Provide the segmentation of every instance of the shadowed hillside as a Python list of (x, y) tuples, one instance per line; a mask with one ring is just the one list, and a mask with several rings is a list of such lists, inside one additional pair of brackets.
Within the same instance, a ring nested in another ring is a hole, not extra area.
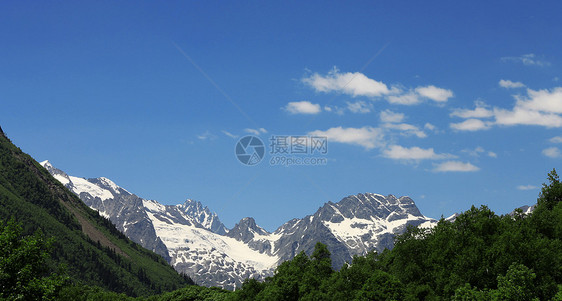
[(88, 207), (77, 197), (56, 180), (32, 158), (13, 145), (0, 128), (0, 220), (7, 220), (13, 217), (23, 225), (24, 234), (30, 234), (39, 229), (48, 237), (54, 237), (53, 254), (49, 263), (53, 268), (61, 264), (66, 266), (68, 274), (74, 282), (98, 286), (112, 291), (125, 293), (132, 296), (153, 294), (177, 289), (191, 282), (190, 279), (181, 276), (160, 256), (141, 247), (128, 239), (115, 228), (113, 224)]

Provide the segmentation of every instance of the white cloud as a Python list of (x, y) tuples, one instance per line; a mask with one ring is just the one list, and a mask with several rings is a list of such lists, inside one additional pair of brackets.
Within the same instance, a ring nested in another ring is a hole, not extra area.
[(237, 138), (240, 136), (231, 133), (225, 130), (222, 130), (222, 133), (231, 138)]
[(298, 102), (290, 102), (286, 105), (284, 109), (290, 113), (293, 114), (316, 114), (320, 113), (322, 109), (321, 108), (319, 104), (314, 104), (308, 101), (300, 101)]
[(475, 131), (488, 129), (490, 128), (490, 124), (481, 120), (477, 119), (468, 119), (464, 121), (459, 123), (452, 123), (451, 122), (450, 127), (456, 130), (463, 131)]
[(217, 138), (215, 135), (214, 135), (209, 131), (205, 131), (205, 132), (199, 135), (197, 135), (197, 138), (201, 140), (213, 140)]
[(323, 136), (327, 136), (329, 142), (336, 142), (362, 146), (367, 149), (383, 146), (384, 144), (384, 134), (382, 130), (378, 128), (369, 127), (355, 128), (344, 128), (338, 127), (331, 128), (325, 131), (318, 130), (307, 133), (310, 135)]
[(471, 156), (477, 157), (480, 156), (481, 153), (485, 152), (484, 148), (483, 148), (479, 146), (474, 149), (464, 149), (460, 152), (466, 153)]
[(471, 110), (467, 109), (456, 109), (449, 115), (452, 117), (458, 117), (467, 119), (468, 118), (485, 118), (492, 117), (493, 115), (493, 111), (488, 109), (487, 110), (487, 106), (484, 102), (480, 101), (476, 101), (475, 104), (475, 109)]
[[(446, 102), (449, 98), (453, 97), (453, 91), (437, 87), (433, 85), (422, 86), (404, 91), (399, 84), (390, 88), (384, 83), (368, 77), (364, 74), (359, 72), (341, 72), (335, 67), (325, 75), (315, 73), (302, 79), (302, 82), (310, 86), (318, 92), (330, 93), (331, 92), (340, 93), (356, 97), (361, 96), (373, 98), (378, 97), (384, 97), (390, 104), (413, 105), (421, 103), (423, 99), (429, 99), (438, 102)], [(353, 112), (360, 113), (370, 112), (371, 108), (359, 103), (348, 104), (348, 109)]]
[(517, 189), (520, 190), (531, 190), (538, 189), (538, 187), (533, 185), (521, 185), (517, 186)]
[(562, 136), (557, 136), (555, 137), (554, 137), (548, 140), (552, 143), (562, 143)]
[(520, 82), (515, 82), (508, 80), (503, 80), (503, 79), (499, 81), (499, 86), (507, 89), (514, 88), (520, 88), (525, 87), (525, 84), (524, 84)]
[(501, 125), (537, 125), (550, 128), (557, 127), (562, 127), (562, 95), (562, 87), (558, 87), (551, 90), (537, 90), (527, 89), (527, 96), (518, 95), (514, 96), (516, 100), (515, 106), (510, 110), (498, 108), (494, 108), (495, 123)]
[(381, 111), (379, 116), (380, 116), (381, 121), (387, 123), (396, 123), (400, 122), (404, 120), (405, 116), (403, 113), (398, 113), (388, 110), (383, 110), (385, 111)]
[(358, 72), (352, 73), (351, 72), (341, 73), (335, 66), (327, 75), (323, 76), (317, 73), (312, 74), (311, 76), (303, 79), (302, 81), (312, 87), (319, 92), (336, 92), (350, 95), (355, 97), (358, 96), (377, 97), (391, 93), (386, 84), (369, 78), (363, 74)]
[(343, 115), (345, 112), (345, 108), (343, 108), (336, 106), (324, 106), (324, 110), (327, 112), (333, 112), (338, 115)]
[(438, 172), (474, 172), (479, 170), (480, 169), (476, 166), (475, 166), (468, 162), (465, 163), (460, 161), (447, 161), (436, 165), (433, 171)]
[(542, 153), (544, 155), (551, 158), (557, 158), (562, 157), (562, 154), (559, 148), (555, 147), (551, 147), (543, 150)]
[[(465, 130), (474, 131), (487, 129), (494, 125), (512, 126), (519, 125), (534, 125), (543, 126), (549, 128), (562, 127), (562, 87), (557, 87), (550, 90), (538, 90), (526, 89), (526, 95), (514, 95), (516, 101), (512, 109), (507, 109), (496, 107), (492, 109), (488, 109), (486, 104), (480, 101), (476, 101), (476, 106), (475, 110), (459, 109), (454, 110), (450, 115), (451, 117), (472, 118), (460, 123), (452, 123), (451, 127), (458, 130)], [(483, 121), (476, 118), (488, 118), (493, 117), (494, 121)]]
[(550, 113), (554, 113), (558, 114), (562, 113), (562, 87), (558, 87), (551, 90), (540, 90), (536, 91), (531, 89), (527, 89), (527, 97), (516, 96), (517, 101), (516, 107), (518, 107), (530, 110), (543, 112)]
[(418, 137), (419, 138), (424, 138), (428, 136), (421, 130), (417, 127), (413, 125), (404, 123), (384, 123), (383, 127), (400, 131), (402, 135), (407, 136), (414, 135)]
[(365, 101), (359, 101), (355, 102), (347, 102), (347, 109), (353, 113), (367, 113), (371, 112), (372, 106), (372, 104), (364, 102)]
[(255, 129), (247, 128), (243, 130), (246, 132), (255, 135), (259, 135), (263, 133), (267, 133), (267, 130), (263, 128)]
[(549, 113), (544, 113), (537, 111), (530, 110), (519, 107), (516, 107), (512, 110), (508, 110), (496, 108), (494, 110), (495, 119), (496, 124), (509, 126), (516, 125), (537, 125), (547, 127), (549, 128), (554, 127), (562, 127), (562, 118), (560, 115)]
[(433, 131), (437, 130), (437, 127), (434, 125), (430, 123), (426, 123), (424, 126), (424, 128), (428, 130)]
[(450, 158), (455, 156), (448, 154), (439, 154), (435, 153), (433, 148), (425, 149), (418, 147), (413, 147), (409, 148), (398, 145), (391, 145), (383, 151), (383, 156), (387, 158), (398, 160), (412, 161), (427, 160), (434, 160)]
[(391, 95), (386, 98), (388, 102), (392, 104), (411, 105), (419, 104), (422, 100), (418, 97), (420, 96), (414, 92), (410, 91), (410, 92), (404, 94), (396, 95)]
[(417, 87), (415, 90), (418, 94), (424, 97), (428, 98), (437, 102), (446, 102), (449, 98), (453, 97), (453, 92), (450, 90), (439, 88), (432, 85), (428, 85), (430, 86), (422, 87)]
[(486, 155), (490, 157), (495, 158), (497, 157), (497, 154), (494, 152), (490, 151), (486, 151), (483, 147), (479, 146), (473, 149), (463, 149), (461, 152), (468, 154), (469, 156), (478, 157), (483, 154), (486, 153)]
[(531, 53), (515, 57), (502, 57), (501, 60), (505, 62), (518, 62), (528, 66), (538, 66), (542, 67), (546, 66), (550, 66), (550, 62), (537, 58), (536, 54)]

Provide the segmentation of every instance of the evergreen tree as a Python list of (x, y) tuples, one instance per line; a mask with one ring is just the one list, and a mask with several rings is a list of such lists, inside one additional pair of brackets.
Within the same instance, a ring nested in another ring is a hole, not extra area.
[(12, 217), (4, 227), (0, 221), (0, 239), (0, 298), (16, 300), (50, 300), (55, 298), (58, 292), (66, 282), (68, 277), (61, 273), (51, 273), (46, 262), (49, 257), (49, 253), (53, 240), (46, 239), (40, 231), (36, 231), (35, 235), (22, 237), (22, 228)]
[(560, 183), (559, 176), (554, 168), (548, 175), (548, 179), (550, 183), (548, 185), (544, 183), (538, 201), (539, 204), (544, 204), (549, 210), (553, 209), (555, 205), (562, 201), (562, 183)]

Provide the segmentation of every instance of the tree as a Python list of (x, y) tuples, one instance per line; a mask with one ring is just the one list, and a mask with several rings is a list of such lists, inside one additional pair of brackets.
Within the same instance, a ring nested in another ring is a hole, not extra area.
[(303, 276), (310, 267), (310, 258), (302, 251), (291, 260), (284, 262), (277, 267), (275, 275), (271, 279), (271, 280), (260, 294), (257, 299), (264, 300), (297, 300), (300, 298), (299, 291), (299, 286), (302, 284)]
[(386, 272), (379, 270), (375, 270), (370, 278), (366, 282), (361, 290), (357, 293), (356, 300), (404, 300), (403, 289), (403, 284), (394, 276)]
[(521, 264), (512, 264), (508, 270), (505, 276), (498, 276), (498, 289), (492, 293), (492, 300), (511, 300), (515, 301), (538, 300), (534, 292), (535, 287), (534, 282), (536, 275), (527, 267)]
[(552, 210), (556, 204), (562, 201), (562, 183), (560, 183), (559, 176), (554, 168), (548, 175), (549, 184), (544, 183), (541, 192), (539, 195), (538, 204), (544, 204), (550, 210)]
[(240, 290), (235, 291), (236, 296), (236, 300), (256, 300), (256, 296), (265, 288), (265, 283), (260, 282), (253, 278), (251, 278), (244, 281)]
[(326, 245), (319, 242), (317, 242), (309, 262), (306, 270), (299, 285), (299, 294), (306, 300), (314, 300), (319, 299), (319, 290), (322, 282), (327, 280), (333, 272), (331, 265), (331, 255)]
[(51, 239), (45, 239), (41, 231), (36, 231), (34, 235), (22, 237), (22, 228), (13, 218), (4, 226), (0, 220), (0, 298), (5, 298), (15, 300), (36, 300), (38, 299), (49, 300), (53, 299), (66, 282), (68, 278), (62, 272), (49, 274), (49, 268), (46, 263), (53, 240)]
[(489, 292), (485, 291), (481, 291), (476, 288), (471, 287), (471, 285), (467, 283), (465, 285), (460, 287), (456, 289), (455, 294), (452, 298), (453, 301), (471, 301), (490, 300)]

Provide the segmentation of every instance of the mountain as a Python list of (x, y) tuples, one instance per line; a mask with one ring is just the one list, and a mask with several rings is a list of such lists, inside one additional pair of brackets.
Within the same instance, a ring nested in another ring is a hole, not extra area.
[(184, 202), (186, 203), (177, 206), (179, 210), (183, 212), (189, 216), (194, 217), (203, 227), (211, 230), (212, 232), (223, 235), (227, 233), (227, 228), (220, 221), (216, 213), (212, 213), (205, 205), (205, 207), (199, 202), (189, 199)]
[[(184, 286), (190, 282), (172, 269), (161, 256), (145, 249), (130, 240), (124, 235), (110, 222), (95, 211), (86, 206), (84, 202), (60, 183), (74, 179), (59, 170), (52, 169), (53, 176), (38, 163), (13, 145), (0, 128), (0, 220), (5, 221), (11, 218), (22, 224), (25, 234), (30, 234), (40, 229), (46, 236), (54, 238), (52, 258), (48, 260), (52, 269), (60, 264), (66, 265), (68, 274), (72, 280), (83, 284), (99, 286), (106, 289), (134, 296), (141, 295), (150, 295), (179, 288)], [(77, 189), (89, 188), (108, 208), (113, 205), (107, 203), (107, 192), (100, 187), (121, 191), (106, 181), (89, 184), (77, 179), (73, 185)], [(133, 199), (127, 200), (122, 202), (133, 202)]]
[(517, 211), (521, 211), (524, 215), (527, 215), (531, 213), (536, 209), (537, 205), (536, 203), (535, 205), (529, 206), (530, 205), (525, 205), (517, 208), (509, 213), (508, 214), (508, 215), (513, 216), (515, 216), (517, 212)]
[(387, 248), (392, 248), (395, 235), (403, 233), (408, 225), (430, 227), (437, 222), (422, 215), (411, 198), (407, 197), (396, 198), (393, 194), (386, 196), (370, 193), (347, 196), (337, 203), (327, 202), (313, 215), (290, 221), (279, 228), (272, 234), (280, 236), (276, 244), (278, 255), (282, 261), (292, 258), (302, 250), (309, 254), (313, 251), (315, 243), (319, 241), (327, 245), (332, 254), (332, 260), (334, 268), (338, 269), (346, 262), (350, 262), (354, 255), (363, 255), (372, 250), (381, 251)]
[(263, 279), (264, 276), (271, 274), (272, 269), (278, 261), (278, 257), (265, 253), (261, 253), (243, 242), (227, 236), (216, 233), (200, 224), (197, 220), (179, 209), (182, 205), (168, 206), (162, 205), (155, 201), (145, 201), (145, 207), (149, 216), (152, 220), (156, 232), (166, 245), (172, 259), (170, 263), (175, 269), (192, 277), (197, 283), (207, 286), (217, 286), (232, 289), (240, 285), (244, 279), (249, 278)]
[(435, 225), (436, 221), (421, 214), (411, 198), (367, 193), (348, 196), (336, 203), (327, 202), (313, 214), (300, 219), (292, 219), (271, 233), (262, 228), (250, 217), (243, 218), (230, 230), (224, 226), (217, 215), (197, 201), (188, 199), (181, 205), (163, 205), (156, 201), (143, 199), (118, 186), (107, 178), (96, 178), (86, 179), (69, 176), (52, 166), (47, 160), (42, 165), (89, 206), (110, 219), (121, 231), (135, 242), (164, 256), (177, 271), (187, 274), (199, 284), (233, 289), (247, 278), (263, 279), (272, 274), (276, 266), (282, 262), (291, 259), (301, 251), (311, 254), (317, 241), (326, 244), (332, 255), (333, 267), (338, 269), (346, 262), (350, 262), (354, 255), (363, 255), (372, 250), (380, 251), (393, 247), (394, 236), (405, 232), (407, 225), (429, 227)]
[(118, 230), (135, 242), (140, 244), (145, 248), (163, 256), (168, 261), (171, 259), (165, 246), (155, 233), (154, 228), (143, 207), (143, 200), (120, 187), (107, 178), (87, 179), (69, 176), (64, 172), (52, 166), (49, 161), (44, 161), (39, 163), (67, 188), (79, 196), (82, 201), (91, 208), (97, 210), (99, 214), (111, 220)]
[(136, 243), (163, 256), (177, 271), (188, 274), (199, 284), (209, 286), (218, 286), (233, 289), (247, 278), (263, 279), (264, 275), (270, 275), (272, 266), (276, 263), (277, 258), (259, 253), (243, 243), (226, 236), (227, 230), (217, 215), (197, 201), (188, 199), (181, 205), (163, 205), (156, 201), (143, 199), (118, 186), (112, 181), (103, 177), (87, 179), (71, 176), (56, 168), (48, 161), (44, 161), (40, 164), (65, 186), (82, 199), (84, 203), (110, 220), (119, 230)]

